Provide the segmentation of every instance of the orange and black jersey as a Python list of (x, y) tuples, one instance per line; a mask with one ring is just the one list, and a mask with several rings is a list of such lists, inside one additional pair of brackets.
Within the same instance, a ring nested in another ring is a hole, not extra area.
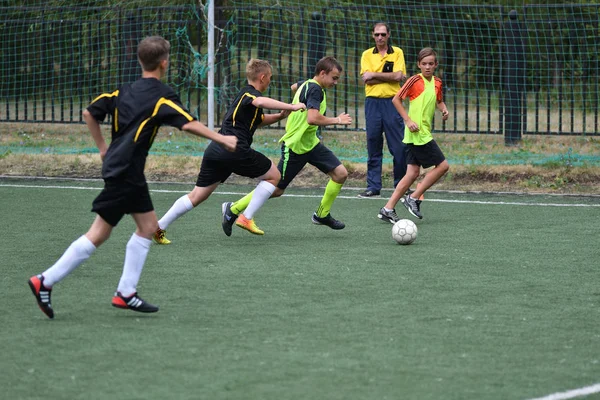
[(262, 93), (256, 89), (251, 85), (246, 85), (238, 94), (235, 99), (229, 107), (224, 118), (220, 132), (225, 135), (235, 135), (238, 139), (237, 149), (236, 152), (244, 152), (249, 150), (253, 140), (253, 136), (256, 130), (263, 120), (264, 116), (262, 108), (256, 107), (252, 103), (257, 97), (261, 97)]
[(104, 179), (115, 179), (124, 180), (131, 184), (140, 185), (145, 185), (144, 169), (147, 156), (158, 130), (161, 125), (169, 125), (179, 129), (186, 124), (195, 119), (182, 105), (178, 96), (170, 87), (153, 78), (142, 78), (132, 83), (125, 85), (113, 92), (103, 94), (94, 99), (87, 109), (97, 121), (103, 121), (107, 114), (111, 115), (112, 119), (111, 135), (112, 139), (103, 162), (102, 175)]

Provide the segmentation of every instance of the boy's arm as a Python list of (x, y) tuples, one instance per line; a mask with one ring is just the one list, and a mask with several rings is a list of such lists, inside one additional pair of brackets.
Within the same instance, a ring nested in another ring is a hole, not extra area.
[(321, 114), (318, 109), (308, 109), (307, 114), (307, 122), (311, 125), (322, 126), (339, 124), (344, 125), (348, 125), (352, 123), (352, 118), (346, 113), (342, 113), (336, 117), (327, 117)]
[(441, 111), (442, 115), (442, 118), (444, 121), (448, 119), (449, 115), (448, 109), (443, 101), (437, 103), (437, 108)]
[(392, 102), (398, 112), (403, 119), (406, 127), (408, 127), (411, 132), (415, 132), (419, 130), (418, 126), (415, 122), (411, 120), (402, 102), (404, 100), (400, 96), (400, 92), (398, 92), (392, 100)]
[(234, 152), (236, 148), (237, 144), (237, 137), (233, 136), (229, 136), (220, 134), (211, 130), (203, 124), (196, 120), (187, 123), (181, 127), (181, 129), (192, 134), (206, 138), (215, 142), (219, 144), (229, 151)]
[(264, 114), (263, 116), (263, 120), (259, 125), (259, 127), (266, 126), (275, 123), (284, 119), (288, 117), (291, 112), (290, 110), (284, 110), (279, 113), (273, 114)]
[(101, 159), (103, 160), (105, 156), (107, 150), (107, 146), (103, 136), (102, 135), (100, 125), (98, 121), (94, 118), (90, 112), (87, 109), (83, 111), (83, 117), (92, 136), (99, 150)]
[(304, 103), (290, 104), (286, 103), (267, 97), (260, 96), (256, 98), (251, 103), (256, 107), (267, 109), (284, 110), (295, 111), (303, 109), (303, 110), (307, 109)]
[(306, 110), (306, 106), (304, 103), (290, 104), (282, 102), (266, 97), (261, 96), (253, 100), (252, 104), (257, 107), (267, 109), (279, 109), (283, 111), (276, 114), (264, 114), (263, 120), (259, 126), (264, 126), (272, 124), (286, 118), (292, 111)]

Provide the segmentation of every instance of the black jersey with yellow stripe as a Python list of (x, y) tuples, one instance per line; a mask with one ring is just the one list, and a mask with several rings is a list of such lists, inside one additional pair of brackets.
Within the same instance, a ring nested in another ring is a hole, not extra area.
[(129, 183), (139, 185), (145, 184), (144, 169), (147, 156), (160, 126), (169, 125), (179, 129), (186, 124), (195, 119), (185, 108), (177, 95), (171, 88), (155, 78), (142, 78), (132, 83), (125, 85), (111, 93), (104, 93), (94, 99), (87, 109), (96, 120), (103, 121), (107, 115), (111, 115), (112, 119), (111, 130), (111, 142), (103, 162), (102, 175), (104, 179), (116, 179), (125, 180)]
[(249, 149), (252, 143), (254, 133), (263, 120), (264, 116), (262, 108), (256, 107), (251, 103), (263, 94), (251, 85), (247, 85), (246, 87), (242, 88), (228, 109), (223, 120), (220, 133), (227, 135), (233, 135), (238, 138), (237, 151), (245, 151)]

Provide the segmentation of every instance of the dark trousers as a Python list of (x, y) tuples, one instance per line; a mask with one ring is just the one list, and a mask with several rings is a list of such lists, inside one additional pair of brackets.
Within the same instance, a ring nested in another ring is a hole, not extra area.
[(383, 132), (393, 161), (394, 187), (404, 176), (406, 172), (406, 147), (402, 142), (404, 134), (404, 122), (393, 105), (391, 98), (379, 98), (367, 97), (365, 101), (366, 134), (367, 142), (368, 159), (367, 166), (367, 190), (380, 191), (382, 187), (381, 177), (382, 173), (383, 147)]

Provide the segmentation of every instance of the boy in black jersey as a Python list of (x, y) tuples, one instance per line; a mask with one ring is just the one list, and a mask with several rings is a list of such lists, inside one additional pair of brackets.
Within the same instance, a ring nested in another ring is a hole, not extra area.
[[(266, 91), (271, 81), (272, 69), (267, 61), (251, 58), (246, 67), (248, 85), (240, 91), (226, 113), (220, 132), (225, 135), (238, 137), (238, 147), (234, 153), (226, 153), (218, 146), (212, 143), (205, 150), (196, 184), (192, 191), (178, 199), (159, 221), (159, 228), (153, 237), (157, 244), (169, 244), (170, 240), (165, 237), (165, 230), (171, 223), (197, 206), (209, 197), (217, 187), (233, 173), (246, 177), (261, 179), (255, 190), (252, 200), (244, 212), (237, 217), (236, 224), (254, 234), (263, 235), (263, 231), (255, 225), (253, 216), (273, 193), (281, 177), (279, 170), (269, 158), (251, 148), (253, 136), (257, 128), (277, 122), (285, 118), (293, 111), (306, 110), (304, 103), (288, 104), (261, 95)], [(276, 114), (263, 114), (263, 109), (277, 109), (282, 111)]]
[[(165, 123), (198, 136), (206, 137), (231, 152), (236, 149), (237, 137), (222, 135), (212, 131), (198, 121), (184, 108), (175, 92), (160, 81), (168, 69), (170, 44), (162, 37), (155, 36), (146, 38), (139, 43), (137, 53), (142, 69), (142, 77), (133, 83), (121, 86), (118, 90), (97, 96), (83, 113), (84, 119), (100, 152), (102, 162), (102, 174), (105, 184), (104, 188), (93, 203), (92, 209), (97, 215), (88, 232), (72, 243), (55, 264), (41, 274), (32, 276), (28, 282), (41, 310), (50, 318), (54, 317), (50, 296), (53, 285), (60, 281), (91, 256), (95, 249), (108, 239), (113, 229), (125, 214), (131, 214), (138, 228), (127, 243), (123, 273), (111, 303), (114, 307), (149, 313), (158, 311), (158, 307), (144, 301), (137, 294), (137, 286), (151, 242), (151, 238), (158, 226), (156, 217), (144, 174), (144, 169), (147, 156), (159, 127)], [(99, 123), (109, 114), (112, 120), (111, 133), (112, 140), (108, 147), (103, 137)]]

